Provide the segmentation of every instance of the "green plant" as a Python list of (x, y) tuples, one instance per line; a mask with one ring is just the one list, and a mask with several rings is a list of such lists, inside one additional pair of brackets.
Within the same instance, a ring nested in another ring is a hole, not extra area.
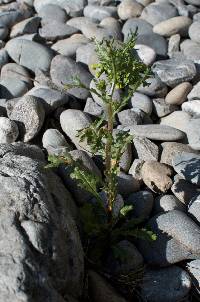
[[(78, 88), (85, 88), (97, 96), (102, 100), (104, 108), (104, 114), (87, 128), (77, 132), (80, 142), (86, 141), (90, 148), (91, 155), (99, 154), (102, 158), (105, 166), (103, 178), (99, 178), (86, 169), (80, 161), (75, 161), (69, 153), (61, 156), (49, 156), (50, 167), (58, 166), (61, 164), (70, 165), (72, 169), (71, 177), (77, 181), (80, 186), (90, 192), (94, 197), (93, 202), (87, 203), (80, 209), (84, 228), (86, 236), (87, 255), (90, 260), (100, 263), (102, 257), (108, 248), (112, 248), (122, 239), (137, 236), (155, 240), (155, 236), (152, 232), (142, 228), (136, 228), (141, 223), (140, 219), (131, 219), (130, 214), (133, 210), (133, 206), (124, 206), (120, 204), (118, 196), (117, 184), (117, 177), (120, 170), (120, 160), (128, 144), (132, 141), (133, 137), (128, 132), (120, 131), (116, 133), (113, 132), (116, 114), (127, 104), (130, 98), (136, 90), (142, 84), (147, 86), (147, 80), (151, 73), (150, 69), (144, 64), (136, 59), (134, 49), (136, 38), (136, 34), (131, 34), (128, 40), (124, 43), (113, 40), (104, 40), (100, 42), (95, 40), (97, 54), (99, 63), (92, 66), (96, 73), (96, 77), (93, 80), (95, 84), (95, 88), (88, 88), (81, 82), (79, 78), (75, 78), (71, 84), (66, 85), (65, 89)], [(121, 89), (121, 97), (120, 101), (115, 99), (115, 89)], [(118, 250), (117, 254), (120, 254)]]

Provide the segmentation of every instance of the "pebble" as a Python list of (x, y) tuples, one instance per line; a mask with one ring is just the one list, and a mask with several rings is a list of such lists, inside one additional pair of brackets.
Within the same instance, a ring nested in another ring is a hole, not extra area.
[(128, 36), (131, 32), (135, 32), (137, 28), (138, 37), (139, 36), (145, 34), (151, 34), (153, 32), (152, 27), (153, 26), (146, 21), (141, 19), (135, 18), (130, 18), (132, 19), (128, 19), (123, 26), (122, 31), (122, 32), (124, 35), (124, 39), (127, 40)]
[(156, 98), (158, 99), (153, 99), (153, 110), (156, 115), (161, 118), (162, 117), (163, 117), (175, 111), (176, 110), (178, 110), (178, 106), (171, 104), (166, 103), (164, 98)]
[(130, 133), (131, 134), (138, 136), (145, 137), (153, 140), (164, 141), (175, 141), (183, 139), (185, 136), (185, 134), (181, 131), (172, 127), (163, 125), (159, 125), (153, 124), (155, 125), (148, 124), (150, 125), (137, 125), (129, 127)]
[(40, 10), (38, 14), (39, 17), (42, 18), (42, 23), (47, 22), (57, 21), (63, 23), (64, 23), (67, 21), (68, 17), (66, 11), (58, 5), (52, 4), (46, 4), (48, 5), (44, 5)]
[(155, 25), (161, 22), (174, 17), (177, 16), (177, 11), (175, 7), (167, 3), (156, 3), (158, 2), (150, 4), (149, 5), (145, 7), (143, 11), (142, 10), (141, 18), (145, 20), (154, 26)]
[(192, 280), (194, 286), (198, 294), (200, 294), (200, 261), (199, 259), (197, 260), (192, 260), (191, 262), (187, 263), (187, 267), (186, 267), (189, 274)]
[(164, 194), (164, 195), (159, 196), (155, 199), (153, 211), (154, 215), (158, 214), (163, 213), (174, 210), (184, 211), (185, 213), (186, 209), (186, 206), (177, 198), (173, 195), (168, 194)]
[(174, 156), (174, 157), (172, 160), (172, 164), (174, 169), (181, 177), (190, 182), (199, 186), (200, 186), (200, 156), (196, 154), (192, 153), (183, 152)]
[(196, 70), (195, 64), (190, 60), (184, 60), (176, 58), (166, 60), (162, 61), (158, 61), (154, 63), (152, 69), (155, 74), (160, 78), (162, 82), (171, 87), (173, 87), (183, 82), (192, 80), (196, 75), (197, 71)]
[(169, 190), (173, 183), (171, 177), (173, 172), (172, 171), (171, 167), (168, 166), (155, 161), (146, 161), (143, 165), (141, 169), (141, 175), (144, 182), (153, 192), (158, 192), (156, 193), (162, 192), (166, 192)]
[(143, 6), (137, 2), (132, 0), (123, 0), (119, 6), (118, 7), (118, 14), (121, 20), (126, 20), (131, 18), (138, 17), (140, 16), (143, 10)]
[(45, 112), (41, 103), (36, 97), (30, 96), (24, 96), (24, 97), (7, 107), (7, 113), (9, 118), (17, 123), (19, 128), (20, 134), (21, 139), (25, 142), (28, 142), (36, 136), (41, 129), (43, 125), (45, 116)]
[(134, 160), (129, 170), (129, 174), (130, 174), (136, 179), (141, 182), (142, 182), (141, 171), (142, 166), (144, 163), (144, 161), (140, 159), (134, 159)]
[(14, 78), (10, 78), (8, 77), (1, 80), (0, 81), (0, 88), (1, 98), (5, 98), (8, 99), (20, 97), (24, 95), (28, 90), (29, 88), (27, 83), (21, 80)]
[(200, 33), (199, 35), (200, 27), (200, 22), (196, 21), (197, 22), (193, 22), (189, 28), (189, 31), (188, 31), (190, 39), (195, 42), (199, 43), (200, 41)]
[(22, 66), (15, 63), (9, 63), (5, 65), (4, 65), (1, 70), (1, 79), (12, 78), (23, 81), (24, 82), (28, 84), (29, 84), (30, 88), (32, 85), (32, 81), (30, 80), (31, 76), (27, 69)]
[(188, 30), (191, 24), (192, 24), (192, 20), (190, 18), (183, 16), (177, 16), (179, 17), (174, 17), (167, 20), (161, 22), (157, 24), (153, 27), (153, 32), (165, 37), (169, 37), (175, 34), (179, 34), (184, 37), (188, 35)]
[(154, 62), (156, 58), (156, 51), (152, 48), (146, 45), (141, 44), (137, 44), (136, 43), (135, 48), (140, 59), (144, 64), (148, 65), (152, 65)]
[(174, 34), (176, 35), (172, 35), (169, 39), (168, 44), (168, 55), (170, 58), (174, 57), (179, 54), (180, 44), (181, 38), (179, 34)]
[(0, 117), (0, 143), (11, 143), (15, 142), (19, 134), (19, 132), (17, 124), (13, 121), (5, 117)]
[(200, 4), (199, 0), (185, 0), (185, 2), (187, 2), (188, 4), (197, 5), (195, 6), (200, 6)]
[(200, 118), (196, 118), (198, 119), (191, 119), (188, 124), (187, 129), (187, 136), (190, 147), (195, 150), (200, 150), (200, 134), (199, 130), (200, 126)]
[(133, 217), (138, 218), (145, 220), (149, 218), (153, 207), (154, 202), (154, 198), (152, 193), (148, 191), (138, 191), (140, 192), (133, 193), (129, 195), (125, 202), (125, 203), (129, 205), (133, 205), (133, 214), (132, 212)]
[(158, 146), (149, 140), (149, 139), (137, 136), (133, 138), (133, 141), (136, 155), (138, 156), (136, 157), (142, 160), (145, 161), (151, 160), (158, 161), (159, 154), (159, 150)]
[(195, 197), (199, 192), (196, 186), (185, 180), (179, 177), (175, 180), (172, 187), (171, 186), (171, 190), (173, 193), (183, 204), (188, 205), (188, 204), (191, 200), (191, 199)]
[(47, 150), (49, 155), (51, 155), (56, 154), (56, 155), (65, 153), (66, 151), (70, 151), (71, 149), (70, 145), (68, 143), (62, 133), (60, 132), (56, 129), (49, 129), (45, 131), (43, 135), (42, 140), (43, 147)]
[(165, 100), (167, 104), (178, 105), (180, 105), (186, 101), (188, 95), (192, 89), (192, 87), (191, 83), (187, 82), (183, 82), (172, 89), (166, 96)]
[(156, 269), (147, 269), (144, 274), (143, 281), (141, 287), (141, 295), (144, 300), (150, 302), (178, 302), (185, 299), (189, 292), (192, 286), (190, 277), (188, 273), (179, 267), (174, 265), (166, 268)]
[(46, 23), (39, 29), (39, 33), (41, 37), (47, 40), (55, 41), (55, 40), (67, 38), (73, 34), (77, 33), (77, 29), (72, 27), (67, 24), (62, 23), (58, 21), (53, 21)]
[(175, 111), (170, 114), (166, 116), (161, 118), (160, 123), (160, 125), (174, 127), (172, 128), (177, 129), (185, 133), (187, 133), (188, 129), (188, 123), (190, 122), (191, 118), (191, 116), (186, 112), (179, 110), (180, 111)]
[(193, 101), (186, 102), (183, 104), (182, 105), (182, 109), (185, 113), (186, 112), (192, 116), (196, 118), (196, 117), (200, 117), (200, 100), (191, 100)]
[[(50, 72), (53, 83), (59, 87), (63, 89), (65, 84), (70, 83), (72, 82), (72, 78), (76, 76), (79, 77), (80, 81), (89, 88), (89, 85), (92, 78), (91, 74), (81, 65), (77, 63), (72, 59), (61, 55), (58, 55), (53, 58), (51, 65)], [(83, 88), (73, 88), (68, 90), (68, 93), (80, 99), (86, 99), (89, 95), (89, 91)]]
[(37, 17), (32, 17), (24, 20), (20, 22), (13, 26), (10, 34), (10, 38), (14, 38), (18, 36), (20, 36), (26, 34), (33, 34), (37, 32), (38, 26), (39, 28), (41, 18), (36, 16)]
[(94, 21), (102, 21), (104, 18), (109, 17), (116, 17), (117, 15), (117, 8), (113, 6), (104, 6), (90, 5), (85, 6), (85, 7), (83, 12), (85, 17), (89, 18)]
[(126, 109), (121, 111), (117, 114), (117, 116), (121, 125), (126, 126), (137, 125), (142, 124), (142, 119), (143, 115), (141, 111), (140, 110)]
[(167, 93), (168, 89), (166, 85), (166, 84), (163, 83), (159, 78), (155, 76), (156, 77), (151, 78), (151, 77), (147, 80), (148, 86), (145, 86), (145, 88), (142, 84), (137, 90), (137, 92), (139, 92), (148, 96), (153, 97), (165, 97)]
[(21, 65), (34, 72), (35, 73), (37, 69), (40, 69), (44, 71), (48, 71), (50, 67), (51, 61), (53, 57), (53, 54), (51, 50), (43, 45), (36, 42), (27, 40), (19, 39), (16, 38), (11, 40), (6, 44), (6, 49), (9, 55), (13, 60), (15, 62)]
[(175, 142), (165, 142), (161, 144), (163, 149), (162, 152), (160, 162), (169, 165), (173, 166), (172, 165), (172, 161), (175, 155), (181, 154), (183, 152), (193, 153), (197, 153), (197, 151), (193, 150), (189, 145)]
[(9, 33), (8, 28), (3, 25), (0, 24), (0, 40), (5, 40), (7, 38), (8, 34)]
[(191, 60), (195, 63), (199, 64), (200, 62), (200, 47), (199, 43), (197, 43), (189, 39), (187, 39), (183, 41), (180, 46), (182, 52), (187, 59)]
[[(77, 48), (76, 53), (76, 62), (80, 62), (85, 64), (89, 66), (90, 69), (90, 66), (91, 62), (94, 64), (98, 62), (98, 58), (95, 52), (95, 45), (92, 43), (88, 43), (86, 44), (81, 46)], [(95, 74), (95, 71), (94, 72)]]
[(200, 222), (200, 196), (199, 194), (193, 198), (190, 202), (188, 206), (188, 213), (193, 220), (199, 224)]
[(157, 234), (157, 240), (150, 242), (146, 240), (140, 240), (138, 247), (141, 253), (147, 262), (149, 264), (159, 266), (168, 266), (175, 263), (188, 259), (194, 259), (200, 256), (200, 229), (198, 225), (182, 211), (175, 210), (164, 213), (162, 213), (151, 218), (148, 224), (152, 231)]
[(95, 102), (94, 101), (92, 98), (87, 98), (87, 100), (84, 108), (84, 112), (97, 117), (102, 115), (103, 113), (103, 108), (100, 106)]
[(143, 94), (136, 92), (135, 92), (133, 96), (131, 98), (131, 105), (133, 109), (137, 109), (141, 110), (147, 114), (147, 115), (151, 115), (152, 111), (152, 100), (147, 96)]
[(197, 100), (200, 99), (200, 81), (195, 85), (194, 85), (192, 89), (188, 95), (188, 97), (187, 95), (189, 101), (197, 99)]
[(9, 59), (7, 51), (3, 48), (1, 49), (0, 50), (0, 69), (2, 69), (2, 67), (8, 63)]
[(120, 194), (124, 197), (125, 197), (131, 194), (131, 193), (139, 191), (140, 187), (140, 184), (138, 180), (136, 179), (131, 175), (125, 173), (121, 171), (118, 176), (117, 178), (118, 184), (118, 190), (119, 194)]
[(142, 44), (148, 46), (153, 49), (156, 53), (157, 56), (161, 58), (166, 58), (168, 49), (167, 47), (167, 43), (165, 38), (158, 34), (152, 32), (152, 33), (147, 34), (145, 33), (138, 36), (137, 40), (137, 44)]

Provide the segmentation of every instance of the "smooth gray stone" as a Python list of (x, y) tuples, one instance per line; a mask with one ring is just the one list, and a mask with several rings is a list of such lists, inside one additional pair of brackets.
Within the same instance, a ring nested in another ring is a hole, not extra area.
[(1, 24), (6, 27), (10, 28), (15, 24), (18, 22), (22, 21), (24, 18), (22, 12), (19, 10), (12, 10), (14, 11), (10, 10), (12, 11), (4, 11), (0, 12), (0, 24)]
[(15, 142), (19, 134), (19, 132), (17, 124), (9, 119), (5, 117), (0, 117), (0, 143), (11, 143)]
[(58, 155), (59, 154), (63, 154), (71, 150), (71, 148), (70, 146), (61, 132), (60, 132), (56, 129), (47, 129), (44, 133), (42, 139), (42, 143), (44, 148), (47, 149), (49, 155), (50, 154), (54, 154)]
[(199, 35), (200, 27), (200, 22), (198, 21), (194, 21), (196, 22), (193, 22), (189, 28), (189, 31), (188, 31), (190, 39), (195, 42), (199, 43), (200, 41), (200, 33)]
[(27, 34), (32, 34), (36, 33), (40, 24), (40, 22), (41, 18), (36, 16), (24, 20), (18, 23), (12, 27), (10, 35), (10, 38), (15, 38), (15, 37)]
[(200, 191), (197, 187), (196, 185), (192, 184), (184, 179), (182, 179), (178, 174), (178, 178), (176, 174), (176, 178), (172, 187), (171, 186), (171, 190), (173, 193), (183, 204), (188, 205), (192, 198), (194, 198)]
[(87, 43), (89, 44), (81, 45), (79, 46), (76, 51), (76, 61), (79, 62), (83, 63), (87, 65), (89, 65), (91, 61), (91, 58), (96, 56), (96, 60), (97, 58), (97, 56), (95, 50), (95, 45), (92, 43)]
[(0, 69), (5, 65), (8, 63), (9, 59), (7, 51), (3, 48), (1, 49), (0, 50)]
[(193, 153), (182, 152), (174, 156), (174, 157), (172, 160), (172, 164), (175, 171), (183, 178), (190, 182), (199, 186), (200, 184), (200, 155), (197, 155)]
[[(172, 127), (181, 131), (185, 133), (187, 133), (188, 125), (191, 119), (191, 115), (188, 114), (188, 113), (181, 110), (177, 110), (179, 111), (175, 111), (170, 114), (166, 116), (161, 118), (160, 121), (160, 125), (164, 125)], [(186, 141), (187, 143), (187, 140)]]
[(152, 160), (158, 161), (159, 154), (159, 150), (158, 146), (149, 140), (149, 139), (137, 136), (133, 138), (133, 142), (137, 157), (140, 159), (145, 161)]
[(139, 250), (142, 254), (148, 264), (159, 266), (167, 266), (170, 264), (177, 263), (184, 260), (189, 259), (196, 259), (200, 257), (200, 227), (190, 218), (183, 212), (178, 210), (174, 210), (166, 213), (162, 213), (158, 216), (154, 216), (148, 223), (148, 227), (157, 235), (157, 240), (150, 242), (146, 240), (139, 240), (138, 246)]
[(7, 107), (7, 113), (9, 118), (17, 123), (19, 128), (20, 134), (21, 139), (25, 142), (27, 142), (34, 138), (39, 132), (41, 129), (43, 125), (45, 116), (45, 112), (42, 104), (39, 99), (33, 96), (28, 96), (24, 95), (20, 100), (18, 100), (12, 104), (11, 102)]
[(168, 212), (168, 211), (177, 210), (186, 212), (186, 207), (178, 198), (173, 195), (165, 194), (167, 195), (164, 195), (156, 197), (154, 204), (153, 211), (154, 215), (161, 213)]
[(89, 114), (93, 116), (101, 116), (103, 112), (103, 108), (95, 102), (94, 102), (92, 98), (87, 98), (87, 100), (84, 108), (84, 112)]
[(155, 112), (157, 116), (160, 117), (160, 118), (165, 116), (179, 109), (179, 107), (175, 105), (166, 103), (164, 98), (156, 98), (158, 99), (153, 99), (153, 108), (154, 114)]
[(197, 118), (200, 117), (200, 100), (190, 100), (192, 101), (184, 102), (181, 107), (183, 111), (188, 113), (189, 114), (193, 117)]
[(148, 191), (138, 191), (140, 192), (133, 193), (129, 195), (125, 202), (127, 203), (125, 204), (133, 205), (133, 211), (131, 214), (135, 217), (143, 219), (148, 219), (151, 213), (153, 206), (154, 202), (154, 198), (152, 193)]
[[(128, 36), (131, 32), (135, 32), (137, 28), (137, 30), (138, 36), (146, 34), (151, 34), (153, 33), (152, 26), (151, 24), (144, 20), (136, 18), (132, 18), (128, 20), (127, 20), (124, 25), (122, 29), (122, 33), (124, 34), (124, 40), (127, 40)], [(141, 42), (140, 44), (142, 44)], [(138, 43), (139, 45), (139, 42)]]
[(186, 268), (188, 272), (189, 273), (195, 288), (198, 294), (200, 294), (200, 260), (194, 260), (192, 261), (188, 263), (187, 262), (187, 266)]
[(146, 32), (138, 36), (137, 40), (137, 44), (143, 44), (148, 46), (152, 48), (156, 52), (157, 56), (162, 58), (166, 58), (167, 54), (167, 43), (165, 38), (158, 34), (151, 32), (153, 33), (146, 33)]
[(155, 73), (161, 80), (163, 82), (168, 85), (168, 86), (173, 87), (183, 82), (192, 80), (196, 75), (197, 71), (195, 66), (193, 62), (189, 60), (184, 60), (176, 58), (172, 58), (172, 59), (165, 60), (154, 63), (152, 69)]
[(126, 109), (121, 111), (117, 114), (120, 124), (122, 124), (124, 126), (138, 125), (142, 124), (142, 119), (144, 114), (139, 110), (138, 109), (132, 110), (134, 109)]
[(149, 302), (178, 302), (185, 299), (185, 298), (189, 293), (192, 285), (190, 277), (188, 273), (181, 268), (177, 266), (170, 266), (172, 267), (157, 269), (159, 270), (152, 269), (148, 269), (145, 271), (141, 287), (141, 295), (143, 299)]
[(180, 48), (186, 58), (193, 61), (195, 63), (199, 64), (200, 62), (200, 47), (199, 43), (197, 43), (189, 39), (186, 39), (181, 43)]
[(43, 45), (33, 41), (25, 40), (16, 38), (11, 40), (6, 44), (6, 49), (10, 57), (17, 63), (27, 68), (35, 73), (37, 69), (40, 69), (44, 71), (48, 71), (50, 67), (51, 61), (53, 57), (53, 53), (50, 49)]
[(169, 39), (168, 46), (168, 56), (171, 58), (176, 57), (174, 56), (178, 55), (180, 47), (180, 43), (181, 39), (180, 34), (176, 34), (172, 35)]
[(187, 133), (187, 137), (190, 145), (192, 149), (196, 150), (200, 150), (200, 134), (199, 130), (200, 126), (200, 118), (196, 118), (198, 119), (191, 119), (188, 124)]
[(24, 82), (29, 84), (30, 87), (32, 84), (31, 76), (27, 69), (22, 66), (15, 63), (9, 63), (5, 65), (4, 65), (1, 70), (1, 79), (12, 78), (23, 81)]
[(24, 95), (29, 89), (29, 85), (25, 82), (19, 79), (15, 78), (10, 78), (8, 77), (1, 80), (0, 81), (0, 92), (1, 98), (5, 98), (8, 99), (20, 97)]
[(188, 4), (197, 5), (195, 6), (200, 6), (200, 1), (198, 0), (185, 0), (185, 2), (187, 2)]
[(0, 25), (0, 40), (5, 40), (7, 38), (9, 31), (7, 27), (1, 24)]
[(146, 114), (151, 115), (152, 111), (152, 100), (147, 96), (143, 94), (136, 92), (135, 92), (131, 99), (131, 107), (134, 109), (139, 109), (146, 113)]
[(153, 140), (166, 141), (175, 141), (183, 139), (185, 136), (185, 134), (181, 131), (172, 127), (162, 125), (152, 124), (154, 125), (151, 124), (147, 125), (137, 125), (129, 127), (125, 127), (124, 130), (129, 130), (130, 134), (132, 134), (138, 136), (145, 137)]
[(68, 20), (66, 24), (67, 24), (73, 27), (79, 29), (77, 30), (81, 31), (86, 27), (91, 27), (95, 25), (95, 22), (94, 22), (89, 18), (82, 16), (80, 17), (75, 17)]
[(53, 21), (43, 24), (42, 28), (39, 29), (39, 33), (41, 37), (47, 40), (53, 41), (66, 38), (71, 36), (73, 34), (77, 33), (78, 31), (77, 29), (70, 26), (68, 24), (62, 23), (58, 21)]
[(58, 22), (65, 23), (68, 19), (68, 17), (66, 11), (58, 5), (52, 4), (48, 4), (43, 6), (42, 7), (39, 11), (38, 16), (42, 18), (42, 23), (45, 22), (60, 21)]
[(144, 87), (141, 85), (137, 90), (137, 92), (139, 92), (148, 96), (153, 97), (165, 97), (167, 95), (168, 89), (166, 85), (162, 82), (161, 81), (158, 77), (152, 77), (147, 80), (148, 86)]
[(200, 195), (198, 195), (194, 197), (190, 202), (188, 206), (188, 213), (192, 219), (198, 223), (199, 225), (200, 223)]
[(170, 4), (174, 5), (176, 8), (178, 12), (178, 15), (183, 16), (190, 17), (191, 11), (190, 13), (190, 8), (187, 6), (185, 4), (183, 0), (169, 0)]
[(177, 11), (175, 7), (167, 3), (154, 3), (150, 4), (143, 9), (141, 16), (141, 18), (145, 20), (151, 24), (154, 25), (163, 21), (171, 18), (177, 16)]
[(44, 301), (47, 299), (51, 302), (64, 302), (63, 294), (73, 295), (78, 298), (82, 293), (84, 266), (84, 257), (81, 243), (76, 224), (74, 219), (77, 212), (73, 199), (56, 174), (50, 170), (44, 169), (45, 162), (43, 153), (38, 147), (20, 143), (15, 144), (2, 144), (0, 148), (1, 157), (0, 162), (0, 177), (1, 189), (0, 193), (1, 205), (1, 222), (0, 231), (1, 239), (0, 246), (2, 254), (0, 268), (1, 266), (1, 279), (3, 283), (1, 290), (1, 299), (8, 302), (15, 301), (27, 301), (33, 298), (34, 291), (34, 301)]
[(90, 5), (86, 5), (83, 11), (84, 16), (89, 18), (95, 21), (101, 21), (105, 18), (110, 17), (117, 17), (117, 8), (114, 6), (106, 6)]
[[(85, 69), (83, 67), (80, 63), (77, 63), (72, 59), (61, 55), (57, 55), (57, 56), (53, 58), (50, 71), (51, 77), (54, 84), (63, 89), (64, 89), (64, 85), (68, 83), (71, 84), (73, 81), (73, 77), (77, 76), (84, 85), (89, 88), (90, 83), (92, 78), (91, 74)], [(86, 89), (82, 88), (73, 88), (68, 90), (68, 93), (80, 99), (84, 100), (88, 97), (90, 93)]]
[(200, 100), (200, 81), (195, 85), (194, 85), (192, 89), (188, 95), (187, 97), (189, 101), (190, 101), (195, 99)]
[(118, 190), (119, 194), (120, 194), (124, 197), (125, 195), (125, 197), (129, 195), (134, 192), (139, 191), (140, 187), (140, 185), (139, 181), (132, 176), (132, 175), (124, 173), (125, 172), (120, 172), (117, 178), (118, 184)]

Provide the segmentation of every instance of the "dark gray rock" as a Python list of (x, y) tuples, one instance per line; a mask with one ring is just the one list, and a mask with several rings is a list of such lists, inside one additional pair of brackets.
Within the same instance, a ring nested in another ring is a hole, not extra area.
[(179, 177), (174, 181), (173, 187), (172, 185), (171, 189), (173, 193), (183, 204), (188, 205), (188, 204), (191, 200), (191, 199), (195, 197), (199, 192), (198, 187), (197, 189), (196, 185), (190, 183), (183, 179)]
[(125, 204), (133, 205), (133, 211), (132, 213), (133, 217), (144, 219), (148, 219), (151, 213), (153, 206), (154, 202), (154, 198), (152, 193), (148, 191), (138, 191), (140, 192), (133, 193), (129, 195), (125, 202), (127, 203)]
[(188, 211), (189, 215), (193, 218), (192, 219), (198, 223), (200, 223), (200, 195), (197, 195), (197, 196), (193, 198), (190, 202), (188, 206)]
[(142, 124), (142, 119), (143, 115), (141, 111), (136, 109), (126, 109), (124, 110), (123, 110), (117, 114), (120, 124), (124, 125), (122, 126), (126, 126), (137, 125)]
[[(167, 43), (165, 38), (158, 34), (154, 33), (153, 32), (148, 34), (149, 33), (144, 32), (144, 33), (138, 36), (137, 40), (137, 44), (143, 44), (148, 46), (152, 48), (156, 52), (157, 56), (162, 57), (160, 58), (165, 58), (167, 55)], [(139, 18), (138, 20), (140, 20)]]
[(64, 23), (67, 21), (68, 17), (66, 11), (58, 5), (52, 4), (48, 4), (43, 6), (42, 7), (39, 11), (38, 16), (42, 18), (42, 23), (47, 22), (56, 21), (60, 21), (58, 22)]
[(3, 25), (0, 24), (0, 40), (5, 40), (7, 38), (9, 31), (7, 27)]
[(156, 270), (152, 269), (147, 269), (144, 275), (143, 281), (141, 287), (141, 295), (144, 300), (151, 302), (178, 302), (184, 299), (188, 294), (191, 288), (191, 280), (189, 274), (181, 268), (177, 266), (173, 266)]
[(22, 66), (15, 63), (9, 63), (5, 65), (4, 65), (1, 70), (1, 79), (12, 78), (23, 81), (23, 82), (28, 83), (31, 88), (32, 83), (31, 79), (30, 81), (31, 76), (27, 69)]
[(170, 18), (177, 16), (177, 11), (175, 7), (167, 3), (152, 3), (144, 8), (141, 15), (141, 18), (145, 20), (151, 24), (154, 25)]
[(0, 69), (5, 65), (8, 63), (9, 59), (7, 51), (3, 48), (1, 49), (0, 50)]
[[(151, 23), (150, 25), (147, 21), (140, 19), (136, 18), (132, 18), (128, 20), (127, 20), (124, 25), (122, 29), (122, 33), (124, 34), (124, 39), (126, 40), (131, 32), (135, 32), (135, 31), (137, 27), (138, 32), (138, 36), (146, 34), (152, 34), (153, 32), (152, 27)], [(141, 42), (140, 44), (142, 44)]]
[(44, 24), (43, 24), (42, 28), (39, 29), (39, 33), (41, 37), (47, 40), (54, 41), (59, 39), (63, 39), (69, 37), (73, 34), (77, 33), (78, 31), (77, 29), (70, 26), (68, 24), (62, 23), (58, 21), (52, 21)]
[(196, 223), (183, 212), (176, 210), (166, 212), (152, 218), (148, 223), (148, 225), (155, 234), (157, 234), (157, 240), (150, 242), (143, 240), (139, 240), (139, 244), (138, 247), (147, 262), (147, 263), (158, 266), (165, 266), (182, 261), (182, 260), (199, 258), (200, 254), (200, 229)]
[(0, 90), (1, 98), (5, 98), (8, 99), (20, 97), (24, 95), (29, 89), (29, 85), (25, 82), (22, 80), (15, 78), (10, 78), (8, 77), (1, 80), (0, 81)]
[(152, 142), (148, 139), (147, 138), (139, 137), (135, 136), (137, 137), (134, 137), (133, 141), (136, 153), (138, 158), (144, 161), (153, 160), (158, 161), (159, 154), (159, 150), (157, 145)]
[(184, 60), (176, 58), (177, 59), (172, 58), (174, 59), (170, 59), (163, 61), (157, 61), (153, 66), (153, 70), (156, 74), (161, 80), (163, 82), (168, 85), (168, 86), (173, 87), (183, 82), (192, 80), (195, 76), (197, 71), (195, 66), (193, 62), (189, 60)]
[(163, 98), (156, 98), (158, 99), (153, 99), (153, 103), (154, 107), (153, 105), (154, 114), (155, 112), (158, 117), (163, 117), (171, 113), (176, 110), (178, 110), (179, 107), (178, 106), (166, 103), (165, 99)]
[(18, 36), (20, 36), (26, 34), (32, 34), (36, 33), (40, 24), (40, 17), (35, 16), (24, 20), (20, 22), (13, 26), (10, 34), (10, 38), (14, 38)]
[(117, 178), (118, 184), (118, 190), (119, 194), (120, 194), (124, 197), (125, 195), (125, 197), (129, 195), (134, 192), (139, 191), (140, 187), (140, 184), (138, 180), (131, 175), (129, 174), (123, 173), (125, 172), (120, 172)]
[(43, 154), (39, 148), (21, 144), (3, 144), (0, 151), (1, 155), (0, 173), (1, 193), (1, 224), (0, 228), (2, 257), (1, 258), (1, 279), (3, 283), (1, 298), (5, 301), (27, 301), (32, 299), (34, 294), (34, 300), (40, 302), (47, 299), (51, 302), (64, 302), (63, 295), (65, 293), (77, 297), (81, 296), (83, 283), (84, 259), (81, 243), (75, 222), (73, 218), (76, 212), (74, 202), (67, 190), (63, 185), (58, 177), (49, 170), (44, 169), (45, 162), (41, 161)]
[(192, 280), (194, 286), (198, 294), (200, 294), (200, 260), (194, 260), (188, 263), (186, 268), (187, 268), (188, 273), (189, 273)]
[[(59, 87), (63, 89), (65, 84), (69, 84), (73, 82), (72, 78), (76, 76), (79, 77), (79, 78), (84, 85), (89, 88), (89, 85), (91, 81), (91, 74), (78, 63), (76, 63), (73, 59), (65, 57), (61, 55), (58, 55), (52, 59), (51, 67), (50, 72), (53, 83), (54, 83)], [(86, 99), (89, 95), (89, 91), (83, 88), (73, 88), (68, 90), (68, 93), (80, 99)]]
[(147, 80), (148, 86), (143, 87), (143, 85), (140, 86), (137, 91), (148, 96), (153, 97), (165, 97), (168, 91), (166, 84), (165, 84), (157, 77), (152, 77)]
[(161, 213), (162, 213), (174, 210), (184, 211), (185, 213), (186, 209), (186, 206), (173, 195), (165, 194), (166, 195), (159, 196), (156, 198), (155, 199), (153, 210), (154, 215)]

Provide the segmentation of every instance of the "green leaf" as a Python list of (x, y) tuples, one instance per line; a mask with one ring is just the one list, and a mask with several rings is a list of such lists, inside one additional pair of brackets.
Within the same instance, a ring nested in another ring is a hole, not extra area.
[(127, 214), (131, 212), (133, 209), (133, 205), (128, 205), (124, 206), (120, 211), (120, 214), (125, 217), (126, 215), (127, 217)]

